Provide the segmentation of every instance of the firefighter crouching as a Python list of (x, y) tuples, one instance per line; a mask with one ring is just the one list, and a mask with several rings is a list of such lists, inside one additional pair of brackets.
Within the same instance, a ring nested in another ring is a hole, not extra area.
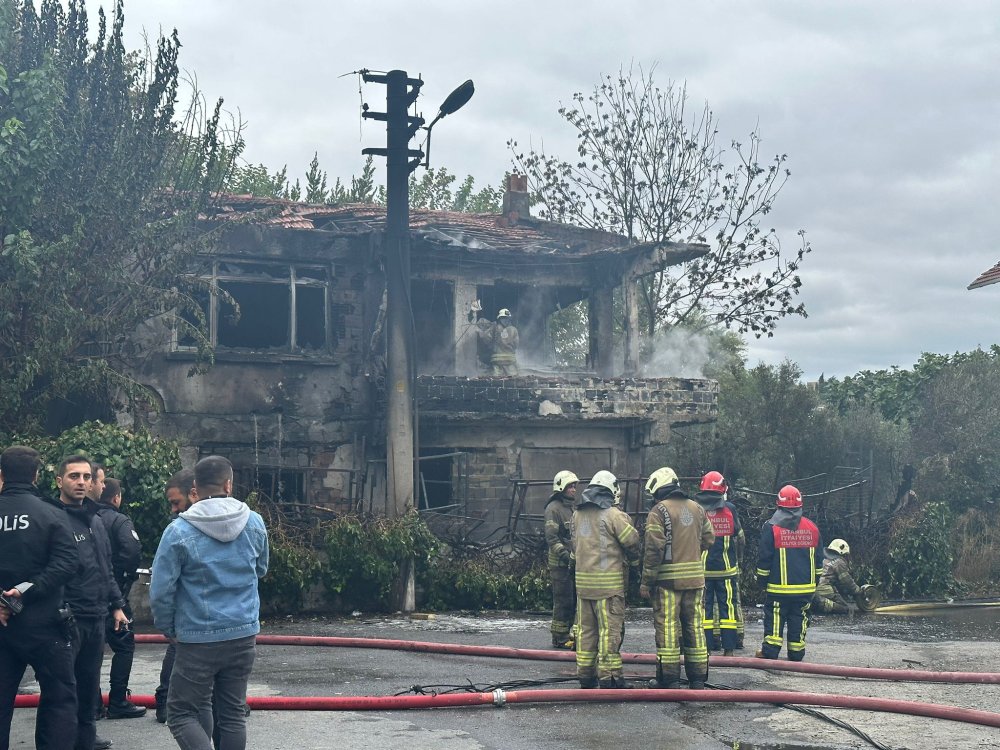
[(762, 527), (759, 546), (757, 575), (759, 584), (766, 590), (763, 616), (765, 638), (757, 657), (777, 659), (782, 645), (782, 632), (786, 633), (789, 661), (800, 661), (804, 658), (809, 611), (817, 580), (822, 571), (823, 550), (819, 528), (802, 514), (802, 495), (796, 487), (787, 485), (778, 492), (776, 511)]
[(572, 650), (576, 647), (572, 630), (575, 616), (576, 596), (573, 573), (574, 557), (572, 550), (571, 525), (576, 498), (578, 477), (570, 470), (562, 470), (554, 476), (552, 492), (544, 509), (544, 531), (548, 552), (548, 561), (553, 602), (551, 628), (552, 645), (556, 648)]
[(835, 539), (826, 547), (822, 573), (812, 600), (812, 605), (818, 613), (849, 613), (848, 599), (857, 600), (861, 590), (851, 575), (849, 562), (850, 548), (844, 539)]
[(681, 491), (676, 473), (667, 466), (654, 471), (647, 481), (646, 489), (657, 502), (648, 514), (645, 532), (645, 547), (640, 596), (652, 599), (657, 657), (657, 676), (652, 686), (663, 688), (680, 688), (680, 656), (683, 647), (686, 674), (690, 689), (704, 689), (708, 673), (708, 654), (704, 629), (704, 611), (702, 599), (705, 583), (702, 552), (711, 548), (714, 542), (712, 527), (702, 506), (689, 498)]
[[(699, 492), (695, 495), (695, 499), (705, 511), (714, 533), (715, 541), (711, 548), (703, 553), (705, 584), (704, 604), (705, 614), (704, 627), (707, 646), (710, 651), (719, 649), (719, 639), (725, 656), (732, 656), (737, 648), (739, 595), (738, 591), (739, 563), (745, 541), (744, 534), (734, 506), (727, 501), (728, 486), (722, 474), (716, 471), (710, 471), (702, 479)], [(713, 612), (717, 606), (720, 635), (718, 639), (713, 631), (715, 623)]]
[(576, 630), (577, 634), (576, 657), (578, 678), (582, 688), (627, 688), (631, 686), (624, 680), (620, 650), (624, 632), (625, 588), (628, 574), (627, 565), (638, 562), (641, 540), (629, 517), (616, 506), (621, 495), (616, 477), (610, 471), (599, 471), (593, 476), (574, 512), (572, 534), (575, 559), (575, 580), (577, 596)]

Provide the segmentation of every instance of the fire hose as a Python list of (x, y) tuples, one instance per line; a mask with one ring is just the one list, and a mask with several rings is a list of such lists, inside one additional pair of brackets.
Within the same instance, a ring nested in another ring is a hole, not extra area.
[[(393, 650), (454, 655), (546, 661), (575, 662), (575, 654), (571, 652), (522, 648), (368, 638), (316, 636), (257, 635), (257, 643), (261, 645), (312, 646)], [(956, 672), (904, 669), (872, 668), (743, 657), (710, 656), (710, 666), (781, 671), (849, 678), (911, 682), (935, 682), (965, 684), (1000, 684), (1000, 673)], [(623, 664), (656, 665), (656, 657), (652, 654), (622, 653)], [(136, 634), (136, 643), (167, 643), (163, 635), (149, 634)]]
[[(905, 700), (784, 691), (738, 690), (727, 691), (639, 689), (630, 690), (584, 689), (554, 689), (513, 691), (495, 690), (491, 692), (434, 695), (327, 697), (248, 697), (247, 702), (252, 710), (343, 711), (421, 709), (471, 706), (568, 702), (620, 703), (625, 702), (684, 702), (789, 704), (865, 710), (946, 719), (1000, 728), (1000, 714), (971, 709)], [(15, 700), (15, 707), (38, 707), (38, 695), (18, 695)], [(155, 705), (155, 697), (150, 695), (132, 695), (130, 699), (133, 703), (150, 707)]]

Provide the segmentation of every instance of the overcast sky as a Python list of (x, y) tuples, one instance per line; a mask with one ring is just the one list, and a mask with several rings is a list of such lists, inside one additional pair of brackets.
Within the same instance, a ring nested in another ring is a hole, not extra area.
[[(383, 145), (384, 129), (375, 123), (360, 124), (359, 80), (350, 71), (402, 69), (425, 80), (420, 108), (429, 120), (446, 94), (468, 77), (476, 82), (476, 95), (467, 107), (436, 126), (432, 165), (494, 185), (510, 165), (507, 139), (544, 144), (548, 152), (572, 155), (573, 137), (556, 113), (558, 106), (624, 64), (656, 65), (658, 82), (686, 81), (693, 104), (709, 103), (718, 117), (723, 144), (760, 126), (764, 153), (787, 153), (792, 176), (767, 223), (777, 228), (786, 248), (796, 247), (796, 230), (805, 229), (813, 250), (802, 267), (802, 296), (810, 317), (782, 320), (772, 340), (750, 341), (750, 363), (795, 360), (809, 379), (914, 363), (922, 351), (952, 353), (1000, 341), (1000, 284), (969, 292), (965, 286), (1000, 259), (998, 187), (1000, 183), (1000, 9), (992, 2), (849, 1), (703, 2), (483, 2), (451, 0), (352, 3), (258, 0), (126, 0), (126, 32), (133, 49), (145, 31), (179, 29), (182, 44), (181, 63), (211, 100), (219, 96), (246, 121), (247, 160), (302, 176), (314, 151), (331, 177), (348, 178), (362, 167), (361, 147)], [(384, 87), (369, 84), (362, 93), (374, 110), (384, 109)]]

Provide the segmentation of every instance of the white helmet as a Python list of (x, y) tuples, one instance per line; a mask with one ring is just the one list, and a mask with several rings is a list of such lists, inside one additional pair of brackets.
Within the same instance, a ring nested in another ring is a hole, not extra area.
[(564, 491), (569, 487), (576, 484), (579, 480), (576, 474), (568, 470), (562, 470), (557, 473), (553, 480), (553, 493), (560, 493)]
[(655, 496), (658, 490), (663, 489), (679, 489), (679, 480), (674, 470), (668, 467), (662, 467), (652, 473), (648, 479), (645, 488), (649, 494)]
[(845, 540), (837, 538), (830, 542), (826, 549), (842, 556), (850, 555), (850, 548), (848, 543)]
[(511, 312), (508, 308), (503, 308), (499, 310), (497, 317), (498, 320), (505, 317), (510, 318), (512, 317)]
[(589, 483), (589, 486), (600, 486), (610, 490), (613, 492), (617, 492), (619, 488), (618, 481), (614, 474), (606, 470), (601, 470), (594, 474)]

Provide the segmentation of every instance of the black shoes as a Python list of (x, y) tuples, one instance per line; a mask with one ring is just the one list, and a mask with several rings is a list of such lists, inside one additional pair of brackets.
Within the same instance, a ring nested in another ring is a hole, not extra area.
[(106, 714), (108, 719), (120, 719), (139, 718), (146, 714), (147, 709), (142, 706), (138, 706), (134, 704), (126, 698), (122, 700), (111, 700), (108, 705)]
[(112, 747), (113, 741), (96, 736), (95, 741), (93, 746), (95, 750), (106, 750)]
[(165, 724), (167, 720), (167, 709), (165, 704), (157, 704), (155, 710), (155, 718), (158, 723)]
[(599, 686), (603, 689), (632, 689), (633, 685), (627, 680), (622, 677), (613, 677), (600, 680)]

